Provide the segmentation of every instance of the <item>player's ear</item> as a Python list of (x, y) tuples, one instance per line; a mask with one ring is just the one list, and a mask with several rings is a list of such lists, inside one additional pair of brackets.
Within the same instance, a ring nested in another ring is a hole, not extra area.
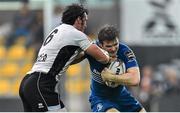
[(75, 21), (75, 23), (76, 25), (80, 23), (80, 17), (78, 17)]
[(78, 23), (81, 23), (82, 19), (81, 21), (81, 17), (78, 17), (77, 20)]

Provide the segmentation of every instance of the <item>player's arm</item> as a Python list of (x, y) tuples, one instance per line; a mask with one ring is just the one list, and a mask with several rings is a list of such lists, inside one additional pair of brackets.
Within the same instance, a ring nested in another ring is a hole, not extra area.
[(80, 62), (85, 59), (85, 52), (93, 57), (98, 61), (104, 64), (106, 64), (112, 60), (115, 59), (110, 57), (109, 56), (108, 52), (107, 52), (104, 50), (100, 48), (95, 44), (91, 44), (86, 50), (81, 52), (77, 57), (71, 64), (71, 65), (76, 64)]
[(77, 37), (76, 41), (82, 50), (87, 54), (91, 56), (97, 60), (98, 61), (104, 64), (107, 64), (110, 60), (111, 59), (108, 53), (109, 52), (107, 52), (104, 50), (103, 50), (95, 44), (93, 44), (89, 38), (83, 33), (82, 32), (78, 32), (78, 35), (76, 32)]
[(120, 54), (117, 55), (121, 56), (127, 68), (126, 73), (123, 74), (119, 76), (115, 76), (109, 71), (111, 70), (105, 69), (102, 73), (102, 77), (103, 79), (109, 81), (107, 80), (112, 81), (118, 83), (122, 85), (128, 85), (132, 86), (133, 85), (138, 85), (140, 81), (140, 73), (138, 64), (135, 56), (132, 50), (126, 45), (122, 44), (121, 46), (121, 50)]
[(121, 84), (124, 85), (122, 84), (127, 85), (139, 85), (140, 81), (140, 74), (139, 67), (132, 67), (126, 70), (128, 71), (126, 73), (121, 75), (117, 77), (117, 83)]
[(95, 44), (91, 44), (85, 51), (85, 52), (93, 57), (98, 61), (104, 64), (107, 64), (110, 60), (111, 58), (109, 56), (108, 52), (107, 52), (99, 47)]
[(140, 72), (138, 67), (132, 67), (128, 69), (127, 68), (127, 72), (118, 76), (116, 76), (107, 68), (106, 68), (102, 71), (101, 75), (104, 81), (108, 81), (115, 82), (122, 85), (130, 85), (128, 86), (138, 85), (140, 81)]
[(85, 54), (83, 50), (77, 57), (70, 65), (73, 65), (78, 63), (85, 59)]

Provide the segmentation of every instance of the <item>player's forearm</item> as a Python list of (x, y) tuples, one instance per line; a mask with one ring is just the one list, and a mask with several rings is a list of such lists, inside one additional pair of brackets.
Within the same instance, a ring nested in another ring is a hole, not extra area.
[(117, 81), (119, 84), (126, 85), (135, 86), (133, 85), (138, 85), (140, 81), (140, 72), (138, 67), (134, 67), (127, 69), (127, 72), (121, 75), (117, 76)]
[(96, 56), (95, 56), (97, 61), (102, 62), (100, 63), (107, 64), (109, 62), (110, 58), (108, 52), (107, 52), (104, 50), (100, 48), (96, 51)]
[(116, 77), (115, 80), (116, 82), (122, 85), (126, 85), (133, 86), (138, 85), (140, 81), (140, 78), (138, 74), (137, 76), (135, 72), (134, 74), (132, 73), (126, 73), (118, 76), (114, 76)]
[(79, 63), (85, 59), (83, 56), (82, 58), (76, 59), (72, 62), (71, 63), (70, 65), (73, 65)]
[(98, 47), (97, 45), (93, 44), (86, 50), (86, 53), (90, 55), (96, 59), (98, 61), (104, 64), (108, 63), (110, 58), (107, 52)]
[(140, 75), (139, 68), (137, 67), (131, 67), (133, 68), (129, 68), (126, 73), (120, 75), (116, 75), (110, 71), (110, 70), (106, 68), (101, 72), (101, 76), (104, 81), (116, 82), (117, 83), (123, 85), (130, 85), (128, 86), (138, 85), (140, 81)]
[(84, 52), (81, 52), (74, 61), (72, 61), (70, 65), (73, 65), (78, 63), (85, 59), (84, 54)]

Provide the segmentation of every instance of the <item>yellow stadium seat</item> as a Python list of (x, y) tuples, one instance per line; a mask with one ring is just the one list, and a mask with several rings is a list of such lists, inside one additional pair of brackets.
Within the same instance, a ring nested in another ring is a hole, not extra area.
[(2, 68), (1, 72), (1, 76), (6, 77), (11, 77), (9, 78), (14, 77), (18, 74), (19, 70), (19, 65), (15, 63), (7, 62), (6, 62)]
[(81, 75), (82, 70), (81, 69), (81, 65), (79, 64), (75, 64), (77, 65), (73, 65), (68, 68), (67, 72), (66, 72), (68, 76), (72, 77), (73, 76)]
[(3, 65), (0, 65), (0, 78), (1, 78), (3, 70)]
[(35, 53), (36, 55), (35, 51), (36, 53), (35, 48), (30, 47), (27, 51), (27, 55), (26, 53), (27, 59), (28, 61), (33, 62), (35, 58)]
[(1, 83), (0, 88), (0, 95), (9, 95), (10, 93), (10, 86), (11, 86), (9, 81), (7, 80), (0, 80), (0, 85)]
[(30, 62), (27, 63), (23, 66), (20, 68), (19, 72), (20, 76), (24, 76), (29, 70), (30, 72), (30, 70), (32, 67), (33, 63), (28, 63)]
[(75, 94), (79, 95), (79, 94), (83, 93), (84, 89), (84, 85), (82, 84), (85, 83), (81, 80), (76, 80), (68, 79), (70, 80), (66, 80), (65, 86), (65, 90), (69, 93), (71, 94)]
[(26, 48), (23, 46), (17, 45), (13, 45), (15, 46), (10, 47), (7, 53), (7, 56), (8, 60), (14, 61), (18, 61), (23, 60), (27, 57), (25, 56), (26, 54)]

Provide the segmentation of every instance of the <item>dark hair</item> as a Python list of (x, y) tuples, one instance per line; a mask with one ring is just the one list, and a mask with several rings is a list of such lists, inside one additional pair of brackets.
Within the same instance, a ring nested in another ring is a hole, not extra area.
[(88, 10), (83, 7), (82, 5), (77, 4), (73, 4), (71, 5), (66, 7), (66, 8), (63, 13), (62, 18), (62, 22), (68, 24), (73, 25), (76, 19), (79, 17), (83, 18), (84, 17), (84, 13), (88, 14)]
[(102, 28), (101, 29), (99, 33), (98, 32), (98, 37), (99, 43), (102, 43), (100, 44), (104, 43), (102, 42), (106, 40), (111, 41), (117, 38), (119, 38), (119, 34), (116, 28), (112, 26), (108, 25), (106, 25)]

